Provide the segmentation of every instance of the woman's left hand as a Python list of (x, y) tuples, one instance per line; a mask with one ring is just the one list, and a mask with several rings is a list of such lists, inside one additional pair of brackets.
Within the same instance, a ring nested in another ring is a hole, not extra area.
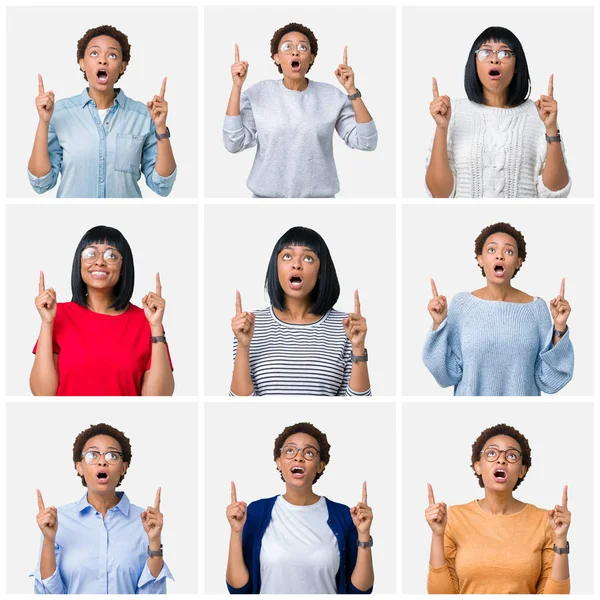
[(160, 510), (161, 492), (161, 488), (159, 487), (156, 493), (155, 502), (154, 506), (149, 506), (145, 511), (140, 514), (144, 529), (148, 537), (149, 542), (160, 542), (163, 525), (163, 516)]
[(347, 318), (343, 319), (343, 326), (347, 336), (351, 342), (353, 350), (355, 350), (364, 353), (364, 346), (367, 330), (367, 325), (366, 320), (361, 314), (360, 302), (358, 293), (358, 289), (354, 291), (354, 313), (350, 313)]
[(558, 106), (553, 94), (554, 91), (553, 80), (554, 75), (551, 73), (548, 86), (548, 95), (541, 95), (539, 99), (535, 103), (540, 118), (544, 124), (548, 135), (556, 136), (558, 132), (557, 119)]
[(348, 65), (347, 50), (347, 46), (344, 46), (343, 63), (339, 65), (335, 72), (334, 72), (339, 82), (345, 89), (348, 95), (354, 95), (357, 91), (354, 81), (354, 73), (352, 68)]
[(561, 282), (560, 291), (558, 296), (550, 301), (550, 308), (554, 324), (554, 328), (559, 331), (565, 331), (567, 326), (567, 321), (571, 311), (570, 303), (564, 298), (565, 292), (565, 279), (563, 278)]
[(156, 273), (156, 292), (149, 292), (142, 300), (142, 304), (144, 311), (146, 317), (151, 326), (162, 326), (162, 322), (166, 303), (162, 296), (162, 288), (159, 273)]
[[(354, 524), (357, 529), (359, 536), (363, 536), (366, 537), (370, 535), (370, 530), (373, 518), (372, 510), (367, 503), (367, 486), (365, 480), (362, 487), (362, 501), (357, 503), (356, 505), (350, 509), (351, 516)], [(360, 540), (364, 542), (369, 540)]]
[(567, 507), (568, 499), (568, 486), (564, 486), (561, 505), (555, 505), (554, 509), (548, 511), (549, 520), (554, 536), (554, 541), (558, 547), (565, 547), (566, 545), (568, 529), (569, 529), (571, 521), (571, 514)]
[(165, 95), (167, 78), (165, 77), (162, 83), (159, 96), (155, 95), (151, 101), (147, 103), (147, 106), (151, 117), (154, 122), (156, 131), (159, 135), (165, 133), (166, 133), (166, 122), (168, 111), (168, 103), (165, 99)]

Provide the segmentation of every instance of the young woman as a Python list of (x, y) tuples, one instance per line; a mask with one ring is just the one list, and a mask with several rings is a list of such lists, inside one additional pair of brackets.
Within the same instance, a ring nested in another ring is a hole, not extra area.
[(172, 395), (174, 388), (171, 362), (162, 323), (166, 304), (163, 298), (160, 276), (156, 274), (156, 291), (148, 293), (142, 300), (142, 308), (132, 305), (130, 301), (134, 286), (134, 264), (131, 248), (121, 232), (111, 227), (97, 226), (85, 233), (74, 254), (71, 278), (72, 302), (57, 303), (57, 294), (53, 288), (46, 289), (44, 275), (40, 272), (39, 291), (35, 304), (41, 318), (40, 334), (34, 349), (35, 358), (30, 378), (30, 386), (34, 395), (55, 396), (111, 396)]
[(231, 530), (226, 579), (230, 593), (329, 594), (342, 593), (371, 593), (374, 580), (371, 548), (374, 543), (370, 533), (373, 514), (367, 503), (366, 481), (363, 485), (362, 501), (351, 509), (314, 493), (313, 484), (321, 477), (330, 458), (330, 445), (325, 434), (309, 423), (298, 423), (284, 429), (274, 442), (274, 459), (286, 487), (285, 494), (256, 501), (247, 506), (245, 502), (237, 500), (235, 484), (231, 485), (231, 503), (225, 511)]
[(226, 150), (235, 153), (256, 146), (257, 150), (247, 185), (255, 197), (334, 197), (340, 188), (333, 155), (333, 133), (335, 129), (349, 148), (371, 151), (376, 148), (378, 136), (374, 122), (355, 85), (354, 72), (348, 64), (347, 49), (344, 49), (342, 62), (334, 72), (344, 92), (329, 84), (309, 80), (306, 75), (314, 63), (318, 50), (317, 38), (310, 29), (298, 23), (289, 23), (275, 32), (271, 40), (270, 53), (279, 73), (283, 75), (282, 79), (261, 81), (242, 93), (242, 88), (248, 74), (249, 62), (241, 61), (237, 44), (235, 48), (235, 61), (231, 68), (233, 83), (223, 127), (223, 139)]
[(448, 310), (447, 298), (438, 293), (435, 283), (431, 280), (433, 297), (427, 305), (433, 324), (424, 344), (423, 361), (441, 387), (454, 386), (454, 395), (525, 396), (556, 393), (572, 379), (574, 364), (574, 354), (567, 322), (572, 309), (565, 297), (564, 278), (561, 284), (559, 295), (550, 301), (550, 313), (543, 299), (535, 297), (513, 287), (510, 282), (516, 275), (526, 258), (526, 244), (522, 233), (507, 223), (496, 223), (483, 229), (475, 241), (475, 255), (487, 285), (477, 290), (456, 294)]
[(340, 289), (334, 265), (328, 248), (322, 237), (314, 230), (303, 227), (294, 227), (285, 233), (275, 244), (268, 267), (265, 285), (272, 306), (252, 313), (243, 311), (239, 291), (236, 295), (236, 316), (231, 320), (234, 336), (234, 367), (230, 395), (319, 395), (323, 396), (346, 395), (358, 396), (371, 395), (365, 341), (367, 330), (366, 320), (362, 315), (357, 290), (355, 294), (354, 313), (346, 314), (332, 309), (339, 296)]
[(486, 494), (483, 499), (448, 508), (444, 502), (436, 502), (432, 487), (428, 484), (429, 505), (425, 512), (426, 520), (432, 531), (428, 592), (438, 594), (472, 593), (477, 594), (548, 594), (569, 593), (570, 587), (568, 554), (569, 548), (567, 536), (571, 518), (567, 503), (567, 486), (564, 487), (561, 504), (550, 510), (544, 510), (518, 500), (513, 496), (513, 492), (524, 479), (531, 465), (531, 452), (528, 441), (519, 431), (506, 424), (498, 424), (483, 431), (472, 446), (472, 468)]
[(38, 75), (38, 93), (36, 103), (39, 119), (33, 148), (28, 167), (30, 183), (35, 191), (41, 194), (54, 187), (61, 176), (57, 197), (89, 197), (93, 198), (120, 197), (129, 198), (142, 197), (138, 182), (143, 172), (148, 187), (161, 196), (167, 196), (171, 191), (176, 175), (176, 166), (170, 142), (170, 133), (166, 124), (168, 105), (165, 99), (166, 77), (162, 83), (160, 93), (145, 105), (127, 98), (122, 89), (113, 87), (125, 72), (130, 60), (130, 45), (126, 35), (112, 26), (104, 25), (87, 31), (77, 44), (77, 61), (88, 86), (80, 95), (55, 102), (54, 91), (45, 91), (42, 75)]
[(560, 133), (557, 120), (558, 107), (554, 95), (554, 77), (550, 76), (547, 95), (542, 95), (535, 103), (529, 99), (531, 88), (527, 63), (522, 44), (511, 31), (502, 27), (490, 27), (481, 33), (472, 45), (465, 68), (465, 88), (468, 99), (451, 101), (447, 95), (440, 96), (436, 79), (433, 79), (433, 100), (430, 105), (430, 112), (436, 124), (435, 135), (427, 163), (426, 182), (428, 195), (435, 197), (567, 197), (571, 187), (571, 180), (566, 167)]
[(164, 562), (161, 540), (163, 516), (160, 510), (161, 488), (157, 490), (154, 506), (150, 506), (145, 510), (130, 503), (125, 493), (115, 491), (123, 480), (130, 464), (132, 455), (130, 441), (122, 432), (104, 423), (98, 423), (81, 432), (75, 440), (73, 448), (73, 462), (86, 492), (78, 502), (59, 507), (46, 507), (39, 489), (37, 522), (43, 536), (38, 566), (34, 574), (34, 592), (41, 594), (153, 594), (166, 593), (166, 578), (173, 577)]

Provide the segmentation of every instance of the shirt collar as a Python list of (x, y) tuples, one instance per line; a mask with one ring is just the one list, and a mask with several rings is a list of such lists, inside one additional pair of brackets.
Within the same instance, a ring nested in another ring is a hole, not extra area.
[[(93, 102), (88, 92), (89, 88), (85, 88), (82, 92), (79, 97), (79, 103), (81, 108), (84, 108), (88, 103)], [(118, 89), (118, 94), (114, 102), (122, 107), (125, 107), (127, 100), (127, 98), (123, 90), (119, 88), (115, 88)]]
[[(116, 493), (120, 500), (118, 504), (113, 508), (119, 509), (125, 516), (129, 516), (130, 502), (124, 491), (123, 492), (117, 491)], [(83, 512), (89, 508), (90, 509), (95, 510), (89, 503), (87, 499), (87, 491), (79, 501), (77, 505), (78, 512)]]

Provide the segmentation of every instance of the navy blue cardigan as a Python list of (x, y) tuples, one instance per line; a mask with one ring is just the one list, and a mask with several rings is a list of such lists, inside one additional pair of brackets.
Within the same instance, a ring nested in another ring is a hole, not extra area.
[[(272, 510), (278, 496), (254, 501), (248, 506), (247, 516), (242, 535), (242, 548), (244, 561), (249, 572), (249, 580), (242, 588), (234, 588), (227, 584), (229, 592), (233, 594), (260, 594), (261, 583), (260, 576), (260, 555), (262, 539), (271, 519)], [(372, 593), (372, 587), (364, 592), (356, 588), (351, 581), (351, 576), (357, 561), (357, 545), (358, 535), (350, 514), (349, 507), (325, 498), (329, 516), (327, 522), (337, 539), (340, 556), (340, 566), (336, 577), (337, 591), (341, 594), (353, 594)]]

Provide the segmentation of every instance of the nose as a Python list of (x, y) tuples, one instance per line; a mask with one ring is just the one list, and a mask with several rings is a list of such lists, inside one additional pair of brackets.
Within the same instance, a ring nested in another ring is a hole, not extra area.
[(496, 462), (499, 464), (505, 465), (506, 464), (506, 460), (504, 455), (502, 452)]
[(293, 260), (292, 268), (296, 270), (302, 270), (302, 263), (300, 258), (297, 258)]
[(99, 63), (105, 65), (106, 65), (108, 61), (107, 60), (105, 57), (99, 56), (98, 59)]
[(104, 258), (104, 255), (99, 253), (99, 254), (95, 261), (94, 260), (94, 264), (101, 266), (105, 266), (106, 264), (106, 262)]
[(500, 62), (498, 58), (497, 53), (495, 53), (491, 55), (491, 57), (490, 62), (494, 64), (498, 64)]
[(294, 457), (294, 462), (305, 462), (305, 460), (301, 452), (298, 452), (295, 458)]
[(107, 463), (104, 455), (101, 455), (98, 461), (98, 466), (107, 466), (108, 463)]

